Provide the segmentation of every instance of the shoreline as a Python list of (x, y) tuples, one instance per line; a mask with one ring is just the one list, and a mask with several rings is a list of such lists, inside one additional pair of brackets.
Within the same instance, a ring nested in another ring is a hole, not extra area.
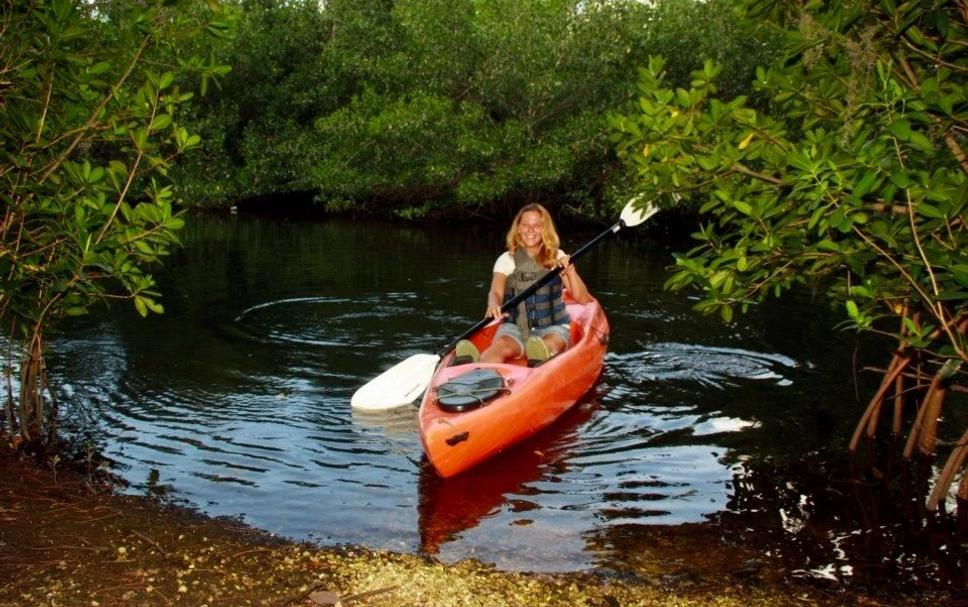
[(355, 547), (325, 548), (280, 538), (231, 519), (215, 519), (185, 507), (162, 503), (147, 496), (119, 495), (109, 482), (91, 482), (70, 470), (53, 471), (21, 460), (4, 451), (0, 459), (0, 606), (11, 605), (139, 605), (273, 605), (339, 605), (410, 606), (577, 605), (600, 606), (631, 605), (681, 607), (713, 605), (717, 607), (819, 605), (917, 605), (922, 597), (892, 597), (891, 601), (779, 579), (768, 581), (752, 576), (745, 580), (731, 571), (719, 576), (703, 575), (700, 582), (683, 578), (657, 580), (646, 571), (607, 575), (600, 573), (543, 574), (503, 571), (470, 559), (447, 565), (425, 556), (376, 551)]

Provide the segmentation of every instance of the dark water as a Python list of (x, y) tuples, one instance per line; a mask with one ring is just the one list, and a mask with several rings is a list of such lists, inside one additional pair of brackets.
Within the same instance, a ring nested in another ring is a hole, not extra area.
[[(649, 240), (649, 230), (602, 245), (581, 262), (579, 269), (607, 312), (614, 331), (603, 377), (591, 394), (555, 426), (491, 462), (452, 481), (441, 482), (423, 463), (414, 410), (371, 419), (350, 412), (351, 393), (379, 371), (416, 352), (433, 352), (481, 315), (493, 260), (500, 251), (504, 227), (443, 226), (416, 228), (373, 223), (297, 222), (239, 217), (196, 217), (183, 232), (184, 245), (158, 272), (167, 314), (142, 321), (124, 304), (82, 321), (55, 343), (51, 357), (71, 427), (93, 434), (133, 492), (164, 492), (214, 515), (229, 515), (276, 534), (328, 544), (349, 544), (433, 554), (446, 562), (472, 556), (506, 568), (536, 570), (621, 569), (653, 534), (737, 521), (781, 547), (745, 546), (767, 552), (798, 545), (803, 530), (824, 521), (807, 548), (786, 548), (788, 555), (804, 553), (796, 575), (848, 581), (860, 571), (884, 571), (882, 554), (853, 548), (860, 518), (847, 495), (847, 485), (824, 471), (840, 470), (849, 436), (870, 392), (870, 378), (854, 378), (854, 336), (832, 330), (839, 317), (803, 295), (764, 306), (728, 325), (692, 313), (690, 297), (662, 291), (671, 252)], [(565, 234), (563, 249), (572, 251), (591, 234)], [(835, 504), (822, 518), (819, 501)]]

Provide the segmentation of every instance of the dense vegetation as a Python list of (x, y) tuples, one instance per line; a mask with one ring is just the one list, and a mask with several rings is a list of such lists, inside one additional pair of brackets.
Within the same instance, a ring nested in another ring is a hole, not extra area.
[(667, 0), (654, 6), (634, 0), (372, 0), (292, 1), (240, 0), (241, 19), (236, 40), (213, 49), (234, 70), (217, 95), (200, 101), (193, 124), (204, 136), (203, 150), (178, 166), (179, 197), (189, 205), (228, 205), (245, 198), (293, 192), (311, 193), (327, 210), (398, 215), (409, 218), (504, 214), (525, 199), (544, 198), (586, 217), (629, 193), (631, 185), (608, 140), (607, 113), (624, 108), (634, 96), (637, 68), (658, 52), (676, 58), (669, 76), (675, 84), (688, 85), (689, 73), (710, 56), (724, 65), (723, 86), (734, 94), (748, 87), (757, 58), (768, 54), (760, 36), (739, 31), (728, 1)]
[[(860, 0), (831, 3), (796, 4), (753, 0), (743, 3), (752, 28), (766, 28), (784, 40), (785, 53), (778, 60), (757, 69), (754, 87), (771, 102), (756, 109), (745, 96), (734, 97), (718, 89), (719, 66), (712, 60), (694, 74), (690, 87), (678, 88), (667, 78), (664, 61), (654, 57), (641, 75), (639, 109), (612, 119), (616, 141), (648, 197), (676, 197), (702, 214), (695, 248), (677, 257), (677, 269), (666, 285), (672, 289), (697, 288), (705, 295), (695, 308), (730, 319), (735, 309), (746, 311), (767, 297), (804, 284), (833, 300), (847, 326), (892, 336), (898, 349), (854, 437), (855, 448), (862, 433), (875, 434), (885, 402), (893, 402), (894, 414), (884, 422), (896, 436), (902, 432), (903, 412), (917, 402), (917, 416), (908, 434), (905, 454), (934, 452), (943, 402), (954, 381), (964, 380), (963, 362), (968, 361), (968, 159), (964, 150), (968, 140), (968, 7), (962, 2), (904, 2)], [(959, 441), (929, 503), (936, 508), (968, 452), (968, 433)], [(959, 497), (968, 498), (968, 478), (962, 482)]]
[[(228, 26), (200, 2), (76, 2), (57, 0), (50, 2), (8, 2), (0, 11), (0, 140), (0, 319), (7, 348), (5, 426), (26, 441), (42, 441), (52, 434), (56, 403), (49, 389), (44, 361), (44, 344), (50, 326), (62, 317), (82, 314), (95, 302), (118, 297), (132, 300), (141, 314), (163, 311), (147, 265), (166, 255), (184, 221), (173, 209), (173, 190), (166, 176), (175, 158), (197, 146), (200, 138), (184, 127), (182, 113), (197, 85), (226, 70), (208, 59), (183, 52), (193, 39), (221, 33)], [(18, 396), (14, 397), (13, 360), (20, 358)]]

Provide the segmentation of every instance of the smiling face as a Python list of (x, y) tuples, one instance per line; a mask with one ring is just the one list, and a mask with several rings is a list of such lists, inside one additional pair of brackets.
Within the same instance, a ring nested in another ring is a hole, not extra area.
[(545, 207), (537, 203), (529, 203), (519, 210), (509, 228), (506, 237), (507, 250), (512, 254), (517, 250), (522, 248), (543, 266), (549, 268), (554, 265), (560, 240), (555, 229), (553, 220)]
[(518, 223), (518, 234), (526, 249), (531, 253), (541, 246), (544, 226), (544, 219), (540, 213), (536, 211), (528, 211), (523, 213)]

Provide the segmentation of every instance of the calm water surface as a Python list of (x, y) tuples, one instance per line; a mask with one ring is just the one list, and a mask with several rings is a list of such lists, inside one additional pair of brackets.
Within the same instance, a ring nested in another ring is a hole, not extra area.
[[(447, 562), (473, 556), (506, 568), (554, 571), (616, 566), (623, 559), (620, 544), (631, 534), (709, 521), (743, 507), (743, 488), (765, 462), (789, 476), (768, 481), (792, 494), (792, 508), (776, 515), (796, 524), (806, 497), (795, 461), (841, 454), (862, 406), (856, 399), (851, 369), (852, 337), (832, 330), (832, 315), (800, 298), (765, 306), (731, 324), (693, 314), (689, 297), (662, 291), (671, 252), (649, 241), (649, 230), (602, 245), (580, 263), (580, 271), (610, 317), (613, 334), (602, 380), (583, 402), (548, 431), (455, 480), (441, 482), (423, 462), (414, 409), (383, 417), (364, 417), (350, 411), (350, 394), (375, 374), (414, 353), (434, 351), (482, 315), (492, 263), (501, 249), (503, 226), (402, 227), (378, 223), (298, 222), (240, 217), (196, 217), (183, 232), (184, 245), (158, 272), (167, 314), (142, 320), (125, 304), (84, 320), (54, 344), (52, 358), (72, 427), (91, 432), (135, 492), (166, 492), (211, 514), (232, 516), (274, 533), (328, 545), (345, 543), (432, 554)], [(827, 574), (850, 573), (835, 537), (830, 540)], [(574, 251), (591, 233), (566, 234), (562, 248)]]

